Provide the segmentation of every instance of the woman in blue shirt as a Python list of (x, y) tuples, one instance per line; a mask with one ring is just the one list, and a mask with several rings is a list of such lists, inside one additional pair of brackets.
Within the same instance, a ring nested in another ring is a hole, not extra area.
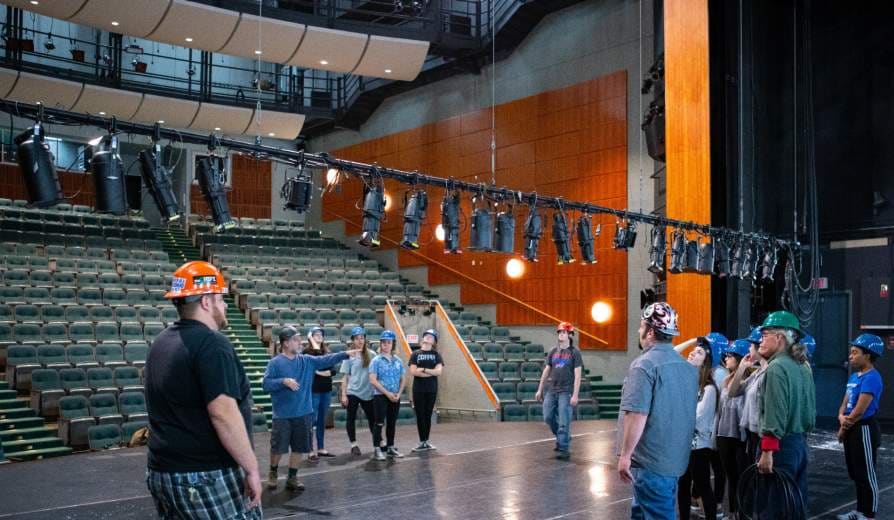
[(839, 410), (839, 419), (840, 427), (837, 438), (844, 444), (845, 457), (849, 476), (856, 483), (857, 509), (838, 516), (839, 520), (861, 520), (865, 518), (875, 518), (878, 507), (878, 497), (879, 493), (875, 465), (876, 454), (880, 443), (880, 429), (876, 416), (883, 386), (880, 374), (872, 365), (883, 354), (884, 346), (881, 337), (871, 334), (862, 334), (850, 343), (849, 363), (853, 371), (848, 381), (845, 395)]
[[(374, 389), (373, 398), (375, 421), (373, 432), (375, 451), (373, 456), (374, 460), (385, 460), (386, 456), (393, 458), (404, 457), (394, 446), (395, 431), (401, 396), (406, 384), (405, 368), (402, 362), (393, 352), (396, 335), (392, 330), (384, 330), (380, 337), (380, 346), (379, 353), (370, 364), (368, 369), (370, 382)], [(383, 443), (382, 436), (383, 425), (386, 429), (387, 444)]]

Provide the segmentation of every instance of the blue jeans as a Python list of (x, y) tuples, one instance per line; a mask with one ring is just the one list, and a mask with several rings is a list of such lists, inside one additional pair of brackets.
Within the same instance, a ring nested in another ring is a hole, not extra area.
[(663, 476), (641, 467), (632, 467), (631, 472), (634, 478), (634, 494), (631, 506), (631, 519), (640, 520), (663, 520), (676, 518), (676, 500), (678, 477)]
[(803, 502), (803, 506), (805, 511), (808, 498), (807, 475), (807, 468), (808, 456), (807, 452), (806, 439), (804, 434), (790, 434), (783, 437), (780, 441), (780, 449), (774, 453), (773, 460), (773, 465), (774, 471), (782, 471), (788, 474), (800, 490)]
[(556, 393), (547, 390), (543, 403), (543, 410), (544, 420), (550, 428), (552, 432), (556, 437), (558, 448), (562, 451), (568, 451), (570, 448), (571, 437), (570, 430), (573, 413), (573, 408), (570, 403), (570, 393), (564, 392)]
[(326, 418), (331, 401), (331, 392), (325, 392), (321, 393), (312, 393), (312, 404), (314, 416), (314, 422), (316, 441), (317, 445), (315, 450), (320, 450), (324, 449), (324, 439)]

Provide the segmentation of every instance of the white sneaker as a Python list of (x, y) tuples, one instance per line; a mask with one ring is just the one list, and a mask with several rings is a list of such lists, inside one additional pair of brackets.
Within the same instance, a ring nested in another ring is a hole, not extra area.
[(437, 450), (437, 448), (428, 441), (425, 441), (426, 448), (429, 450)]
[(861, 513), (855, 510), (853, 510), (846, 513), (841, 514), (837, 515), (837, 520), (866, 520), (866, 517)]
[(382, 460), (386, 460), (386, 456), (384, 452), (381, 448), (375, 448), (374, 453), (372, 457), (373, 460), (382, 461)]
[(387, 454), (389, 457), (396, 458), (402, 458), (405, 456), (401, 453), (394, 447), (389, 447), (387, 450)]
[(416, 447), (412, 448), (411, 452), (419, 452), (428, 450), (428, 448), (425, 442), (420, 442)]

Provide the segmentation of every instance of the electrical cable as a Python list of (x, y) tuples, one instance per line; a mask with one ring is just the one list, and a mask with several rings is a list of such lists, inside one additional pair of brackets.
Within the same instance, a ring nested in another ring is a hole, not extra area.
[(768, 474), (758, 473), (757, 464), (751, 464), (742, 474), (736, 491), (738, 500), (740, 518), (744, 520), (775, 520), (779, 519), (794, 520), (806, 520), (806, 508), (802, 494), (796, 483), (786, 471), (777, 469)]

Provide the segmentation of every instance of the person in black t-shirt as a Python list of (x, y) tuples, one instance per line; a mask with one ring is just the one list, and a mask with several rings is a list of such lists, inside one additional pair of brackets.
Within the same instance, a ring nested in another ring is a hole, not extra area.
[(556, 458), (564, 460), (570, 459), (571, 425), (575, 408), (578, 404), (583, 366), (581, 352), (573, 346), (574, 327), (571, 323), (561, 322), (557, 327), (557, 345), (548, 353), (535, 398), (543, 403), (543, 418), (556, 438)]
[(251, 440), (251, 392), (244, 368), (228, 339), (218, 331), (227, 326), (226, 313), (227, 305), (222, 296), (228, 291), (221, 273), (208, 262), (196, 261), (185, 264), (174, 272), (171, 290), (164, 296), (172, 300), (181, 318), (162, 332), (155, 340), (149, 352), (144, 372), (149, 428), (147, 485), (154, 499), (159, 516), (166, 518), (262, 518), (260, 475)]
[[(324, 448), (324, 441), (326, 420), (331, 401), (331, 394), (333, 387), (332, 381), (335, 365), (323, 367), (315, 371), (314, 379), (312, 385), (312, 402), (314, 414), (314, 424), (316, 443), (316, 451), (312, 451), (307, 460), (317, 461), (319, 457), (332, 457), (336, 456)], [(303, 350), (304, 355), (319, 356), (329, 354), (328, 346), (324, 341), (324, 333), (322, 327), (312, 326), (308, 333), (308, 346)]]
[(417, 427), (420, 443), (412, 451), (417, 452), (437, 449), (429, 441), (431, 426), (431, 420), (437, 398), (438, 386), (438, 378), (443, 372), (443, 359), (436, 349), (438, 338), (438, 332), (430, 328), (423, 333), (421, 343), (421, 348), (413, 352), (408, 363), (410, 375), (414, 377), (412, 390), (413, 406), (416, 416)]

